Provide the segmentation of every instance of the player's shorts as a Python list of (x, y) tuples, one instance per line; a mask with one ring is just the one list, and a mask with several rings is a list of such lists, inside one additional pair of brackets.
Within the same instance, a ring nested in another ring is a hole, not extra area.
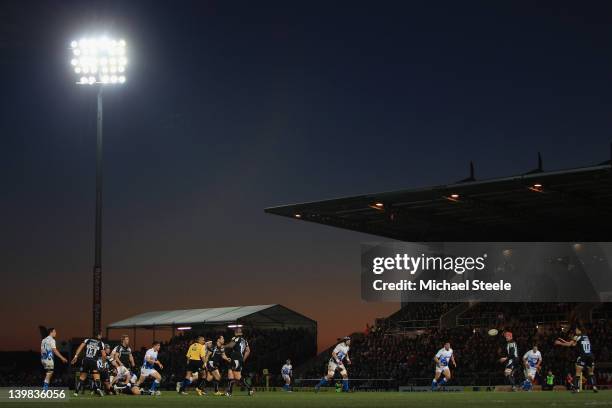
[(243, 359), (232, 359), (230, 363), (230, 370), (234, 371), (235, 372), (241, 372), (243, 367)]
[(210, 360), (207, 362), (206, 369), (209, 372), (213, 372), (219, 370), (220, 368), (219, 364), (217, 362)]
[(203, 362), (200, 360), (189, 360), (186, 370), (192, 372), (192, 373), (197, 372), (203, 369)]
[(131, 384), (127, 386), (122, 390), (122, 393), (128, 395), (132, 395), (133, 393), (132, 391), (133, 385)]
[(584, 356), (579, 356), (576, 361), (576, 365), (581, 367), (584, 368), (593, 368), (594, 364), (594, 359), (592, 355), (588, 355)]
[(116, 370), (116, 377), (118, 377), (121, 381), (126, 380), (123, 382), (127, 382), (128, 379), (129, 381), (130, 374), (131, 374), (129, 369), (125, 366), (119, 366)]
[(334, 372), (337, 370), (341, 371), (341, 372), (346, 370), (346, 369), (343, 363), (338, 364), (332, 359), (331, 359), (328, 364), (328, 372)]
[(41, 360), (41, 362), (42, 366), (45, 371), (50, 372), (54, 370), (54, 360), (50, 359), (52, 360)]
[(81, 367), (80, 371), (83, 372), (90, 373), (97, 372), (98, 370), (97, 361), (92, 359), (84, 358), (82, 361)]
[(100, 377), (101, 381), (105, 382), (106, 381), (110, 381), (110, 375), (109, 370), (103, 370), (101, 371), (100, 372)]
[(115, 391), (117, 391), (122, 394), (125, 394), (129, 395), (133, 394), (132, 389), (135, 385), (131, 383), (126, 384), (124, 383), (120, 383), (115, 386)]
[(436, 373), (440, 373), (444, 372), (445, 373), (450, 372), (450, 368), (447, 366), (442, 366), (436, 365), (435, 370)]
[(286, 374), (282, 374), (282, 377), (285, 383), (287, 383), (291, 381), (291, 379), (290, 375)]
[(140, 372), (140, 376), (148, 377), (155, 374), (156, 373), (158, 373), (156, 369), (154, 368), (148, 368), (142, 367)]
[(535, 367), (529, 367), (525, 369), (525, 373), (527, 377), (533, 378), (535, 377), (537, 372), (537, 368)]

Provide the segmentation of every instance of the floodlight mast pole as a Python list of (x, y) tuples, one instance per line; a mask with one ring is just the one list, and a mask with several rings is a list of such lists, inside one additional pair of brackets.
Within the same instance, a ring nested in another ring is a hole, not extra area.
[(95, 219), (93, 281), (92, 312), (92, 331), (94, 336), (101, 333), (102, 323), (102, 304), (102, 206), (103, 162), (103, 91), (106, 84), (123, 84), (125, 80), (124, 72), (127, 61), (125, 57), (125, 41), (121, 39), (117, 41), (104, 36), (100, 38), (83, 38), (78, 41), (74, 40), (70, 43), (72, 50), (72, 58), (70, 62), (76, 74), (82, 75), (77, 83), (84, 86), (97, 86), (97, 130), (96, 157), (96, 196)]
[(96, 195), (95, 230), (94, 247), (95, 245), (95, 256), (93, 270), (93, 335), (94, 337), (101, 332), (101, 316), (102, 312), (101, 301), (102, 277), (101, 252), (102, 250), (102, 184), (103, 178), (102, 169), (103, 147), (103, 99), (102, 95), (103, 85), (100, 83), (97, 96), (97, 135), (96, 158)]

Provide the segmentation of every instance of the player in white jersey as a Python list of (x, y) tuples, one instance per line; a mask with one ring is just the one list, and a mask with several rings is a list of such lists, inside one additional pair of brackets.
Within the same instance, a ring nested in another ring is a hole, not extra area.
[(111, 381), (111, 385), (114, 385), (113, 386), (118, 383), (127, 383), (131, 377), (131, 375), (130, 370), (126, 367), (122, 365), (115, 368), (114, 372), (115, 376), (112, 376)]
[(291, 392), (290, 385), (291, 385), (292, 369), (291, 360), (287, 359), (285, 364), (282, 366), (281, 370), (281, 374), (283, 379), (285, 383), (283, 386), (283, 389), (288, 392)]
[(63, 357), (61, 353), (57, 350), (55, 338), (56, 336), (56, 331), (53, 327), (48, 330), (48, 335), (41, 342), (41, 363), (45, 371), (45, 375), (43, 383), (43, 389), (48, 390), (54, 369), (54, 355), (58, 357), (63, 363), (67, 363), (67, 359)]
[(155, 368), (156, 364), (160, 369), (164, 369), (162, 363), (157, 359), (161, 344), (161, 343), (157, 341), (152, 343), (152, 347), (146, 351), (139, 378), (136, 384), (138, 388), (145, 380), (150, 377), (154, 380), (150, 388), (150, 395), (160, 395), (161, 393), (157, 390), (161, 381), (161, 376)]
[(337, 344), (333, 351), (328, 364), (327, 373), (315, 387), (315, 392), (318, 392), (321, 386), (328, 384), (334, 377), (336, 370), (338, 370), (342, 377), (342, 392), (349, 392), (349, 386), (348, 373), (344, 363), (345, 360), (348, 365), (352, 364), (348, 354), (351, 340), (348, 336), (343, 338), (341, 342)]
[[(445, 385), (451, 378), (451, 372), (449, 366), (451, 362), (455, 368), (456, 366), (456, 362), (454, 356), (453, 351), (450, 346), (450, 342), (446, 342), (443, 347), (438, 351), (434, 357), (435, 367), (435, 375), (431, 386), (432, 392), (439, 386)], [(443, 376), (441, 381), (440, 378), (441, 374)]]
[(140, 395), (142, 390), (136, 385), (137, 379), (136, 375), (132, 375), (130, 371), (127, 367), (121, 365), (116, 368), (116, 375), (111, 379), (111, 384), (116, 394), (124, 393), (125, 394)]
[(525, 380), (523, 384), (523, 389), (527, 391), (532, 389), (533, 383), (537, 374), (540, 370), (542, 362), (542, 357), (537, 345), (533, 345), (533, 348), (525, 353), (523, 357), (523, 362), (525, 369)]

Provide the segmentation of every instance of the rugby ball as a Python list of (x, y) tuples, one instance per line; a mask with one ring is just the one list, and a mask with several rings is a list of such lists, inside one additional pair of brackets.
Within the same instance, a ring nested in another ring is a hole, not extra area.
[(496, 336), (498, 334), (498, 330), (496, 329), (491, 329), (488, 331), (488, 335), (491, 336)]

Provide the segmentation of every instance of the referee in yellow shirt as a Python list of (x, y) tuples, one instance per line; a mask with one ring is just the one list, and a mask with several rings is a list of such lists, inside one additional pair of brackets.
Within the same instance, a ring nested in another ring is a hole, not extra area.
[(192, 373), (198, 373), (204, 367), (206, 350), (205, 347), (205, 340), (203, 336), (199, 336), (196, 341), (190, 345), (186, 354), (187, 360), (187, 366), (185, 378), (177, 390), (181, 395), (187, 395), (185, 390), (192, 382)]

